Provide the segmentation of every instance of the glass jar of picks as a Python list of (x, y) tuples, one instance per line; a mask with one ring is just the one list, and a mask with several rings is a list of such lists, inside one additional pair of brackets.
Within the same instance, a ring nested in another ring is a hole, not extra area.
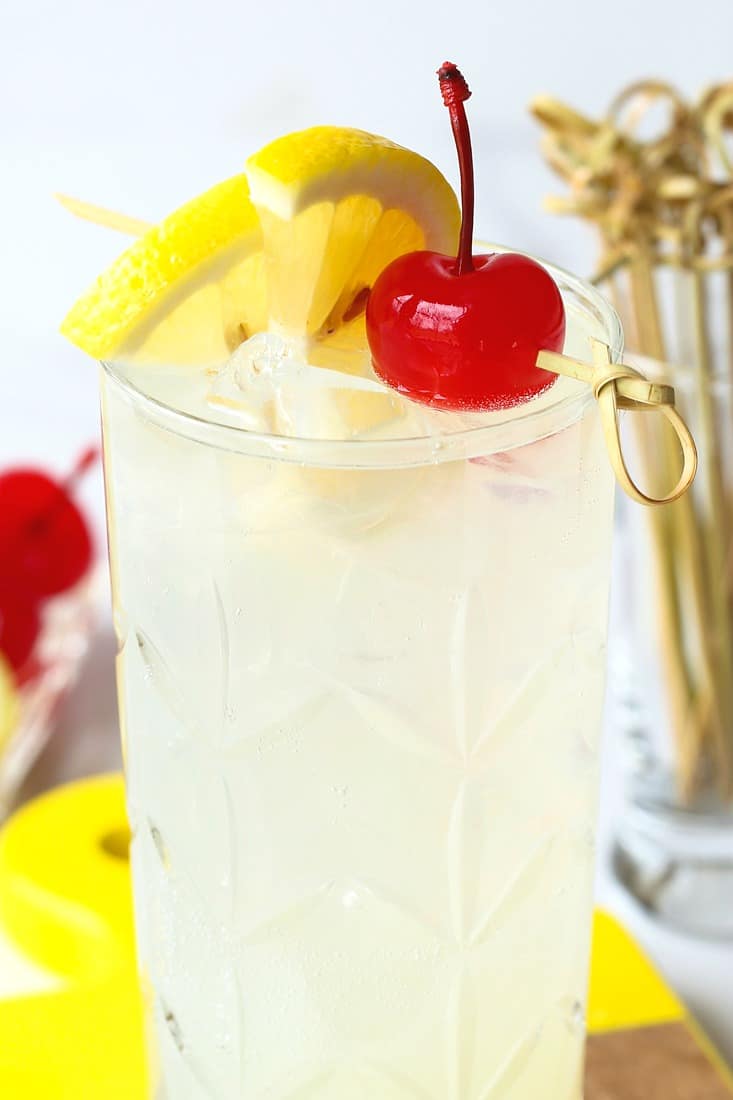
[[(543, 148), (549, 163), (570, 185), (570, 196), (547, 201), (551, 210), (585, 217), (598, 231), (601, 247), (595, 282), (603, 287), (621, 315), (630, 351), (645, 356), (644, 373), (675, 387), (677, 403), (695, 435), (701, 462), (693, 491), (663, 509), (620, 508), (610, 686), (612, 713), (623, 734), (627, 772), (627, 810), (619, 824), (614, 857), (619, 876), (646, 907), (685, 929), (712, 936), (733, 936), (733, 639), (733, 154), (733, 82), (713, 88), (693, 104), (665, 83), (642, 81), (622, 91), (600, 122), (543, 96), (531, 108), (544, 127)], [(633, 462), (654, 485), (672, 480), (679, 463), (676, 441), (657, 418), (636, 418), (628, 425)]]

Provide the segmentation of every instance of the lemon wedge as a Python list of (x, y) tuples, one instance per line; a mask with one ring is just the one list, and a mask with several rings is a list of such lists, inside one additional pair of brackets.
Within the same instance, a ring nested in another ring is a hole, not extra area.
[(424, 248), (446, 251), (454, 249), (461, 221), (455, 195), (438, 169), (424, 158), (385, 139), (361, 131), (323, 126), (287, 135), (267, 145), (246, 162), (251, 197), (263, 229), (270, 322), (291, 337), (329, 336), (358, 305), (383, 268), (402, 253)]
[(237, 338), (230, 328), (235, 322), (223, 312), (223, 301), (228, 289), (240, 295), (241, 317), (235, 324), (252, 325), (254, 331), (267, 321), (265, 289), (262, 280), (262, 236), (255, 209), (250, 201), (246, 178), (242, 175), (224, 181), (185, 205), (142, 236), (99, 277), (90, 291), (78, 300), (61, 325), (62, 334), (95, 358), (106, 359), (121, 357), (143, 361), (189, 363), (216, 361), (228, 355), (230, 342)]
[(248, 160), (245, 173), (224, 182), (187, 204), (139, 238), (74, 306), (62, 324), (62, 333), (94, 358), (178, 364), (209, 364), (225, 360), (242, 341), (261, 331), (276, 331), (298, 345), (310, 363), (357, 373), (363, 372), (367, 346), (363, 317), (366, 294), (383, 268), (400, 254), (420, 248), (453, 251), (461, 222), (456, 196), (440, 172), (424, 158), (385, 139), (353, 129), (323, 126), (291, 134), (270, 143)]
[(4, 749), (5, 745), (9, 741), (17, 723), (19, 710), (18, 699), (12, 671), (4, 658), (0, 654), (0, 752)]

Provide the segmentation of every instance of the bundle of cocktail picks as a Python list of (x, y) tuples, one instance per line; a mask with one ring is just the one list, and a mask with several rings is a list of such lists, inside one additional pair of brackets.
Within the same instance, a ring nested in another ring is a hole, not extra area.
[[(692, 104), (668, 84), (649, 80), (633, 84), (618, 94), (605, 117), (596, 122), (550, 97), (537, 98), (530, 109), (544, 127), (543, 150), (550, 165), (569, 184), (570, 194), (546, 202), (552, 212), (579, 215), (598, 228), (601, 252), (594, 281), (605, 289), (622, 317), (629, 349), (670, 364), (680, 403), (696, 437), (702, 463), (695, 488), (676, 503), (648, 513), (659, 615), (659, 643), (676, 747), (678, 788), (687, 802), (712, 779), (724, 799), (733, 796), (733, 464), (731, 396), (733, 376), (733, 82), (717, 85)], [(639, 446), (647, 477), (654, 479), (659, 471), (670, 480), (679, 463), (675, 440), (667, 435), (655, 442), (643, 431)]]

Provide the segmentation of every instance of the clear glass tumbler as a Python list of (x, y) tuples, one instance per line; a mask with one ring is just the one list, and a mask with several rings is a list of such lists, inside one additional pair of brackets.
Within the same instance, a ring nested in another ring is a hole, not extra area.
[[(434, 438), (333, 442), (264, 436), (177, 411), (144, 393), (144, 374), (108, 365), (102, 373), (107, 498), (140, 969), (148, 1001), (153, 1095), (170, 1100), (446, 1100), (580, 1098), (582, 1067), (613, 494), (595, 403), (589, 389), (559, 382), (538, 410), (514, 409), (494, 416), (488, 426)], [(569, 353), (588, 358), (588, 336), (599, 337), (620, 354), (621, 332), (613, 312), (593, 289), (553, 269), (567, 303)]]

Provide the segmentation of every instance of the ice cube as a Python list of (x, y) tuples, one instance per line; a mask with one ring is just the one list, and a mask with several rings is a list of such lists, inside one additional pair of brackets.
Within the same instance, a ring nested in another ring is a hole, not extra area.
[(239, 426), (249, 430), (271, 432), (276, 430), (275, 397), (276, 393), (275, 372), (291, 352), (282, 337), (269, 333), (260, 333), (241, 344), (217, 373), (207, 395), (207, 402), (220, 413), (224, 412)]
[(229, 416), (237, 425), (250, 430), (270, 432), (292, 437), (323, 439), (347, 439), (373, 432), (405, 416), (405, 403), (398, 395), (375, 378), (309, 364), (306, 359), (307, 351), (276, 333), (269, 332), (255, 335), (241, 345), (216, 375), (207, 397), (208, 403)]

